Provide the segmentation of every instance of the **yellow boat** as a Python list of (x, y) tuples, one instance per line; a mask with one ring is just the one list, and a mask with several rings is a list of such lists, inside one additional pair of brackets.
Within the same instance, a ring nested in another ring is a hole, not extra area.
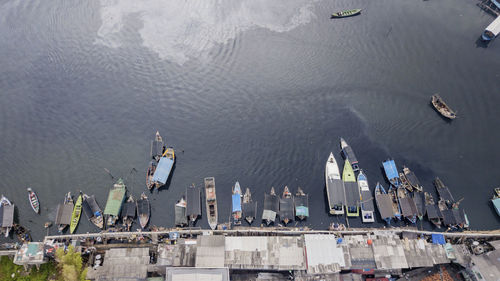
[(81, 193), (80, 193), (76, 201), (72, 214), (70, 228), (70, 233), (73, 234), (79, 222), (81, 214), (82, 208), (82, 197)]

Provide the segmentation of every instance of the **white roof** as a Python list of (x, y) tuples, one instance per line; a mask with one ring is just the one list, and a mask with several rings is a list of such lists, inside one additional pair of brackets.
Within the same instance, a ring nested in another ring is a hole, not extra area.
[(489, 31), (491, 31), (497, 37), (500, 32), (500, 16), (499, 16), (485, 29)]
[(338, 247), (336, 240), (338, 239), (334, 235), (306, 234), (304, 236), (306, 249), (307, 269), (307, 273), (312, 274), (333, 273), (340, 272), (340, 268), (345, 266), (344, 254), (342, 248)]

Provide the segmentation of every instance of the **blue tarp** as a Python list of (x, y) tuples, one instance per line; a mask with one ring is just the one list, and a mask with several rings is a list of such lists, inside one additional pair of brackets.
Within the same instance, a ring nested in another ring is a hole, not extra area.
[(309, 216), (308, 207), (302, 206), (297, 206), (296, 209), (296, 216), (303, 216), (307, 217)]
[(444, 236), (445, 235), (439, 234), (433, 234), (431, 235), (432, 239), (432, 243), (435, 244), (443, 245), (447, 243), (446, 242)]
[(162, 184), (165, 184), (168, 178), (170, 173), (173, 166), (174, 161), (171, 159), (164, 157), (162, 157), (159, 162), (152, 179), (153, 182), (158, 182)]
[(243, 210), (241, 208), (241, 196), (238, 194), (233, 194), (232, 197), (232, 211), (234, 212)]
[(388, 160), (384, 162), (383, 163), (384, 170), (386, 175), (389, 180), (390, 181), (395, 178), (397, 178), (399, 177), (398, 173), (394, 160)]

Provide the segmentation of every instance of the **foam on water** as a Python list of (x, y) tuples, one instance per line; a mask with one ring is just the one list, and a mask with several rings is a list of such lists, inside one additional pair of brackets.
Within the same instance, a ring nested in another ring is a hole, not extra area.
[(158, 54), (160, 58), (182, 64), (194, 57), (206, 57), (208, 51), (218, 44), (224, 44), (235, 38), (239, 33), (254, 28), (264, 28), (276, 32), (285, 32), (307, 23), (315, 16), (312, 10), (314, 1), (300, 0), (279, 0), (275, 1), (257, 0), (194, 0), (190, 1), (162, 0), (148, 0), (144, 1), (126, 0), (122, 1), (108, 0), (101, 0), (101, 16), (102, 24), (98, 30), (96, 43), (115, 48), (123, 45), (122, 34), (127, 17), (136, 17), (141, 20), (142, 26), (138, 31), (143, 41), (143, 45)]

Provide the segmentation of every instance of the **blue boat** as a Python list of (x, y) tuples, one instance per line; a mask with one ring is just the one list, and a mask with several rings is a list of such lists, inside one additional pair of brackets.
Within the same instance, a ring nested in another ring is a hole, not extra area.
[(159, 162), (153, 175), (152, 182), (156, 188), (160, 188), (161, 186), (165, 185), (171, 172), (173, 166), (175, 161), (175, 153), (173, 149), (174, 148), (167, 148), (161, 158)]
[(494, 39), (500, 32), (500, 17), (497, 17), (493, 22), (488, 25), (482, 34), (482, 36), (481, 36), (484, 41), (490, 41)]
[(395, 215), (394, 210), (393, 212), (392, 198), (386, 191), (383, 186), (379, 183), (377, 182), (375, 189), (375, 199), (381, 218), (386, 221), (387, 225), (390, 225), (391, 220)]
[(236, 225), (241, 225), (242, 211), (241, 203), (242, 195), (242, 194), (239, 182), (237, 180), (234, 187), (233, 186), (232, 197), (232, 208), (233, 224)]
[(399, 175), (394, 160), (390, 159), (387, 160), (383, 162), (383, 167), (387, 178), (391, 184), (392, 185), (397, 188), (398, 186), (399, 188), (400, 182)]

